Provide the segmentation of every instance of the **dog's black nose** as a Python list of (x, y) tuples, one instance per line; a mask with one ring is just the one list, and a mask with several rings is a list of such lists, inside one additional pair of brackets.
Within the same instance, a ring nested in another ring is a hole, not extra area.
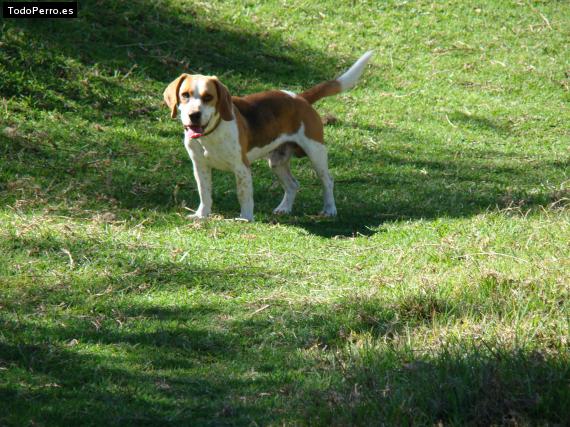
[(193, 124), (200, 124), (201, 114), (201, 112), (193, 112), (195, 113), (191, 113), (189, 116), (190, 119)]

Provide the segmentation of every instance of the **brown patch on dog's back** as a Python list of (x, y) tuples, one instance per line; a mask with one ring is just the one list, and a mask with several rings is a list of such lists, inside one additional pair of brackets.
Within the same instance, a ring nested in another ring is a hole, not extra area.
[[(268, 91), (243, 97), (232, 97), (233, 102), (240, 114), (242, 120), (247, 121), (247, 128), (240, 127), (240, 140), (242, 135), (246, 137), (244, 141), (240, 142), (247, 152), (256, 147), (261, 147), (270, 143), (283, 134), (295, 134), (304, 123), (306, 136), (318, 142), (323, 142), (323, 127), (319, 115), (305, 99), (298, 97), (293, 97), (280, 91)], [(298, 145), (294, 153), (299, 157), (305, 155), (304, 151)]]

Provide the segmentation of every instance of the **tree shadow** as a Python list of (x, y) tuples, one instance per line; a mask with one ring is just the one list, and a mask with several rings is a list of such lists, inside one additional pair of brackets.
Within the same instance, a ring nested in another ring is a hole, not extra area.
[(345, 383), (344, 394), (334, 390), (323, 391), (315, 396), (307, 395), (308, 408), (318, 407), (319, 402), (329, 402), (328, 411), (318, 412), (319, 422), (358, 425), (369, 425), (370, 419), (383, 420), (400, 425), (431, 425), (440, 423), (447, 425), (505, 425), (564, 424), (569, 416), (570, 393), (567, 384), (570, 374), (567, 356), (561, 357), (538, 352), (498, 345), (490, 351), (483, 345), (449, 346), (439, 353), (430, 355), (412, 354), (398, 354), (388, 348), (382, 349), (366, 348), (359, 352), (362, 359), (346, 367), (343, 376)]
[[(119, 322), (113, 321), (117, 314), (111, 307), (98, 308), (97, 315), (106, 315), (110, 320), (93, 325), (92, 315), (69, 316), (40, 320), (20, 313), (19, 319), (6, 320), (6, 311), (0, 315), (3, 322), (3, 338), (0, 342), (0, 367), (8, 374), (9, 385), (0, 385), (1, 421), (11, 424), (36, 422), (56, 425), (109, 423), (113, 425), (167, 425), (187, 422), (210, 425), (290, 424), (304, 420), (311, 424), (369, 425), (370, 418), (380, 422), (404, 424), (460, 424), (489, 425), (515, 423), (564, 423), (569, 411), (570, 395), (567, 384), (570, 379), (570, 365), (564, 355), (512, 348), (498, 344), (450, 344), (438, 352), (422, 351), (418, 353), (397, 345), (399, 335), (453, 313), (453, 321), (462, 322), (461, 308), (450, 301), (410, 298), (401, 304), (390, 306), (379, 300), (367, 301), (349, 298), (333, 304), (316, 304), (310, 307), (274, 307), (254, 318), (240, 315), (219, 328), (215, 318), (219, 311), (211, 307), (150, 307), (132, 300), (128, 317)], [(375, 339), (378, 345), (361, 343), (359, 335)], [(196, 323), (197, 316), (205, 318)]]
[[(0, 420), (7, 424), (36, 423), (55, 425), (99, 425), (103, 423), (111, 425), (177, 425), (181, 423), (199, 423), (203, 425), (245, 425), (253, 419), (262, 419), (268, 417), (264, 410), (253, 403), (244, 402), (233, 408), (228, 401), (228, 389), (248, 391), (248, 381), (237, 378), (228, 378), (222, 382), (216, 376), (192, 367), (196, 364), (212, 364), (212, 360), (201, 362), (187, 352), (170, 348), (166, 350), (158, 346), (131, 345), (119, 339), (119, 358), (77, 351), (64, 345), (52, 343), (29, 344), (25, 343), (11, 344), (0, 343), (0, 353), (3, 367), (8, 367), (15, 378), (21, 377), (25, 381), (10, 387), (0, 387), (0, 393), (3, 402), (0, 406), (10, 410), (0, 415)], [(188, 340), (193, 340), (197, 336), (191, 331), (185, 330)], [(127, 358), (132, 366), (125, 364)]]
[[(249, 31), (239, 31), (223, 20), (218, 19), (206, 5), (194, 5), (191, 9), (186, 5), (145, 0), (125, 1), (88, 0), (80, 2), (79, 18), (68, 20), (15, 20), (8, 22), (3, 30), (4, 36), (16, 33), (3, 46), (5, 60), (9, 66), (19, 68), (27, 79), (10, 78), (3, 82), (0, 92), (5, 97), (29, 98), (33, 107), (49, 110), (73, 111), (89, 120), (97, 120), (107, 117), (137, 118), (153, 112), (162, 99), (162, 91), (156, 93), (156, 100), (140, 99), (136, 89), (125, 79), (133, 74), (165, 85), (183, 72), (210, 74), (229, 77), (223, 79), (231, 89), (242, 89), (233, 86), (236, 82), (247, 80), (244, 85), (256, 81), (282, 88), (294, 84), (308, 84), (331, 77), (337, 61), (331, 57), (302, 45), (286, 41), (279, 34), (251, 26)], [(291, 82), (291, 73), (300, 77), (301, 81)], [(36, 52), (24, 53), (24, 49), (31, 48)]]
[[(75, 256), (75, 271), (54, 270), (47, 276), (31, 276), (26, 290), (2, 291), (0, 369), (5, 379), (0, 385), (0, 422), (15, 425), (34, 423), (56, 425), (82, 424), (144, 425), (192, 423), (208, 425), (293, 424), (304, 420), (317, 425), (344, 424), (368, 425), (370, 419), (405, 423), (500, 424), (512, 419), (517, 422), (562, 422), (568, 414), (570, 368), (565, 353), (518, 350), (498, 343), (467, 346), (464, 340), (432, 351), (402, 347), (407, 333), (436, 324), (463, 324), (475, 314), (500, 313), (494, 305), (480, 307), (481, 300), (499, 301), (502, 286), (508, 296), (511, 284), (488, 283), (479, 301), (410, 291), (389, 300), (379, 295), (350, 295), (325, 303), (289, 302), (271, 293), (283, 284), (249, 268), (218, 269), (174, 261), (145, 252), (145, 257), (123, 255), (126, 243), (113, 242), (110, 247), (95, 240), (57, 237), (15, 237), (9, 247), (12, 255), (27, 253), (31, 261), (60, 254), (65, 247)], [(255, 308), (261, 291), (269, 291), (266, 307), (261, 311)], [(184, 299), (187, 292), (203, 290), (209, 297)], [(94, 254), (107, 254), (105, 262), (98, 266), (91, 263)], [(234, 304), (225, 297), (238, 294), (241, 302)], [(272, 271), (270, 276), (286, 276), (286, 272)], [(249, 305), (247, 291), (257, 297)], [(41, 273), (41, 263), (30, 262)]]

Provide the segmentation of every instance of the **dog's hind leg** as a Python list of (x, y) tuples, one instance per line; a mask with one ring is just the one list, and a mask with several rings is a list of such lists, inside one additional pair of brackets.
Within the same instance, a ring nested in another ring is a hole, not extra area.
[(299, 144), (303, 149), (309, 158), (315, 171), (322, 183), (323, 187), (323, 201), (324, 199), (323, 209), (320, 214), (324, 216), (336, 216), (337, 212), (333, 193), (334, 183), (328, 169), (328, 154), (327, 149), (324, 144), (313, 140), (309, 138), (304, 138), (304, 140)]
[(289, 214), (292, 210), (293, 205), (297, 192), (299, 189), (299, 183), (293, 176), (290, 169), (290, 159), (295, 147), (294, 144), (288, 143), (282, 145), (272, 152), (270, 154), (268, 160), (270, 166), (275, 174), (278, 178), (285, 192), (282, 201), (273, 211), (274, 214)]
[(253, 211), (254, 211), (253, 188), (251, 172), (249, 167), (242, 164), (234, 170), (234, 172), (236, 178), (237, 190), (237, 194), (241, 209), (240, 218), (252, 222), (254, 221), (254, 216)]

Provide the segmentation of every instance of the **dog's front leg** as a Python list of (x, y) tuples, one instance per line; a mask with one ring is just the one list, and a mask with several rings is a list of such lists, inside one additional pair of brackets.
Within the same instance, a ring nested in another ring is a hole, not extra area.
[(194, 214), (189, 217), (201, 218), (205, 218), (210, 215), (212, 204), (212, 186), (211, 169), (207, 165), (194, 162), (193, 165), (195, 181), (197, 182), (200, 199), (200, 203), (198, 208)]
[(212, 204), (212, 180), (211, 169), (207, 164), (204, 155), (204, 151), (201, 145), (195, 141), (191, 140), (185, 144), (193, 164), (193, 170), (198, 189), (200, 200), (199, 206), (195, 213), (189, 216), (191, 218), (205, 218), (210, 215)]
[(237, 194), (241, 210), (240, 218), (244, 219), (250, 222), (254, 221), (253, 208), (254, 210), (253, 189), (251, 171), (249, 167), (245, 165), (242, 165), (234, 171), (236, 178), (237, 190)]

